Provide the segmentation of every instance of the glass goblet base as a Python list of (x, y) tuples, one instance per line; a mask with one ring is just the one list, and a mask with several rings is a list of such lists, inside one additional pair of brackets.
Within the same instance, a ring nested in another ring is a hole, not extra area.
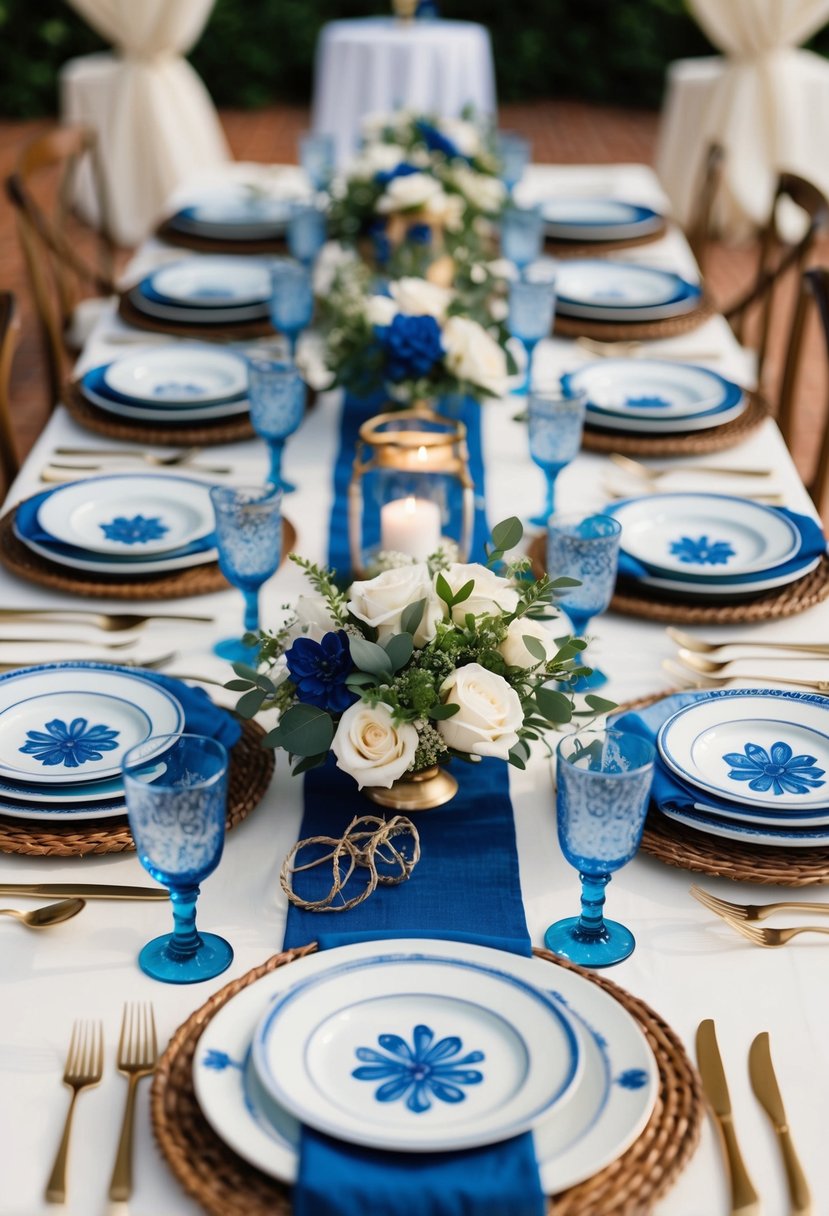
[(544, 939), (545, 945), (550, 951), (579, 965), (599, 968), (613, 965), (622, 961), (631, 955), (635, 947), (635, 937), (626, 927), (612, 920), (604, 920), (600, 930), (584, 930), (579, 917), (569, 917), (556, 922), (547, 929)]
[(210, 979), (224, 972), (233, 960), (233, 950), (230, 944), (220, 936), (209, 933), (198, 933), (200, 944), (193, 953), (184, 956), (169, 947), (174, 934), (166, 934), (152, 940), (144, 946), (138, 957), (139, 967), (149, 976), (163, 982), (179, 984), (196, 983)]
[(244, 644), (239, 638), (229, 638), (218, 641), (212, 649), (217, 656), (231, 663), (240, 662), (255, 665), (259, 649), (258, 645), (249, 646)]

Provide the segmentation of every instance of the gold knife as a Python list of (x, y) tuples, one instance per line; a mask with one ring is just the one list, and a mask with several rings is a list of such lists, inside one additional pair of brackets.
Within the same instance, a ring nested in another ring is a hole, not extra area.
[(729, 1093), (716, 1037), (715, 1023), (711, 1018), (700, 1022), (696, 1037), (696, 1049), (698, 1065), (706, 1098), (716, 1121), (728, 1167), (731, 1191), (731, 1216), (761, 1216), (761, 1207), (758, 1196), (748, 1175), (738, 1144), (732, 1118)]
[(763, 1031), (754, 1038), (749, 1051), (749, 1075), (754, 1094), (769, 1117), (779, 1141), (792, 1205), (791, 1216), (812, 1216), (812, 1201), (810, 1191), (792, 1140), (780, 1091), (771, 1059), (769, 1033)]
[(169, 891), (162, 887), (123, 886), (102, 884), (57, 883), (47, 884), (28, 884), (6, 883), (0, 885), (0, 895), (67, 898), (74, 897), (90, 899), (139, 900), (165, 900), (169, 898)]

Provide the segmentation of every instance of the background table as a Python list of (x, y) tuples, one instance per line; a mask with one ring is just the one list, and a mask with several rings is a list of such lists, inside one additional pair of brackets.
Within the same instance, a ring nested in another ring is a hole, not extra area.
[(401, 107), (448, 117), (457, 116), (468, 104), (481, 116), (494, 115), (496, 108), (494, 70), (488, 29), (475, 23), (445, 20), (401, 22), (393, 18), (366, 18), (331, 22), (323, 27), (317, 45), (314, 82), (313, 130), (335, 136), (338, 164), (347, 161), (356, 151), (362, 117), (371, 112), (388, 112)]
[[(231, 970), (210, 983), (180, 988), (154, 983), (139, 971), (134, 959), (147, 939), (170, 928), (170, 909), (164, 904), (90, 902), (79, 918), (36, 937), (11, 922), (0, 925), (4, 986), (0, 1017), (0, 1210), (4, 1216), (49, 1216), (41, 1194), (69, 1099), (59, 1082), (73, 1018), (103, 1018), (107, 1053), (103, 1083), (79, 1101), (70, 1160), (68, 1214), (91, 1216), (103, 1211), (125, 1092), (114, 1063), (123, 1000), (152, 1000), (162, 1043), (210, 994), (281, 948), (287, 904), (277, 881), (281, 861), (295, 841), (301, 819), (302, 783), (290, 777), (285, 756), (279, 754), (275, 779), (262, 805), (228, 837), (222, 864), (205, 882), (199, 905), (199, 925), (226, 935), (236, 950)], [(775, 953), (750, 945), (687, 895), (694, 876), (641, 855), (612, 879), (607, 912), (631, 927), (639, 942), (633, 956), (606, 975), (650, 1003), (679, 1033), (693, 1057), (694, 1030), (703, 1016), (716, 1018), (741, 1144), (770, 1216), (788, 1211), (783, 1172), (768, 1122), (750, 1091), (745, 1058), (754, 1034), (768, 1029), (793, 1132), (814, 1192), (815, 1214), (829, 1212), (829, 1166), (824, 1132), (829, 1120), (829, 1042), (825, 1027), (829, 987), (825, 944), (808, 938)], [(540, 747), (527, 771), (510, 770), (524, 902), (532, 941), (540, 946), (546, 925), (578, 908), (578, 877), (562, 856), (556, 840), (551, 767)], [(286, 448), (286, 473), (300, 488), (285, 500), (285, 511), (298, 527), (298, 550), (315, 561), (325, 559), (341, 396), (325, 393)], [(489, 522), (517, 513), (526, 518), (542, 501), (543, 476), (528, 460), (526, 429), (512, 421), (515, 398), (483, 405)], [(661, 625), (608, 614), (591, 622), (596, 659), (611, 678), (606, 694), (620, 701), (668, 688), (659, 661), (675, 652)], [(164, 610), (215, 614), (216, 626), (154, 627), (142, 634), (141, 655), (179, 651), (169, 672), (226, 679), (226, 668), (209, 652), (213, 639), (239, 630), (242, 597), (231, 591), (163, 605)], [(533, 168), (522, 188), (529, 193), (604, 194), (665, 206), (652, 172), (641, 166)], [(149, 1085), (138, 1090), (133, 1216), (196, 1216), (200, 1209), (185, 1197), (155, 1149), (148, 1116)], [(656, 1216), (716, 1216), (727, 1211), (726, 1182), (713, 1127), (706, 1123), (700, 1148), (676, 1186), (655, 1208)], [(134, 855), (64, 860), (0, 856), (0, 881), (151, 882)], [(790, 507), (807, 512), (811, 506), (774, 423), (769, 419), (739, 448), (705, 459), (705, 464), (769, 466)], [(744, 381), (748, 364), (725, 321), (715, 316), (697, 331), (663, 343), (666, 350), (712, 351), (715, 370)], [(57, 444), (113, 445), (82, 430), (59, 407), (9, 495), (12, 502), (39, 489), (38, 474)], [(594, 509), (604, 504), (608, 460), (583, 453), (560, 475), (558, 493), (562, 510)], [(816, 639), (829, 632), (829, 603), (786, 621), (740, 630), (739, 637)], [(49, 593), (0, 573), (0, 599), (7, 605), (84, 607), (87, 602)], [(237, 480), (266, 475), (265, 446), (252, 442), (210, 451), (210, 462), (233, 464)], [(305, 588), (300, 571), (289, 562), (264, 590), (263, 620), (276, 624), (282, 606)], [(671, 262), (693, 274), (693, 259), (679, 232), (672, 229), (662, 241), (625, 254), (630, 261)], [(570, 342), (556, 338), (538, 346), (538, 376), (571, 369), (587, 358)], [(726, 898), (752, 902), (791, 897), (792, 892), (710, 879), (703, 885)], [(104, 318), (82, 359), (82, 368), (132, 349), (103, 340), (121, 331), (113, 317)], [(142, 253), (142, 266), (171, 252), (149, 244)], [(829, 670), (829, 661), (805, 663), (812, 677)], [(0, 647), (0, 662), (21, 653), (21, 648)], [(61, 658), (72, 653), (65, 644), (51, 647)], [(726, 638), (728, 629), (705, 631)]]

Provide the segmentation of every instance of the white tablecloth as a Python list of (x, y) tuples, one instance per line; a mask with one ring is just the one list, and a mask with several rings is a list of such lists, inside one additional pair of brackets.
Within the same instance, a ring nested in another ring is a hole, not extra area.
[(371, 112), (388, 112), (401, 107), (454, 118), (469, 104), (479, 116), (494, 115), (496, 107), (494, 70), (488, 29), (475, 23), (445, 20), (402, 22), (380, 17), (337, 21), (324, 25), (317, 43), (314, 84), (313, 129), (335, 136), (338, 163), (345, 163), (356, 151), (362, 117)]
[[(77, 919), (36, 937), (10, 921), (2, 925), (3, 1000), (0, 1004), (0, 1210), (4, 1216), (43, 1216), (52, 1210), (41, 1198), (69, 1098), (59, 1083), (72, 1018), (93, 1017), (104, 1020), (107, 1054), (103, 1084), (79, 1099), (69, 1169), (69, 1216), (94, 1216), (103, 1211), (126, 1087), (113, 1068), (123, 1000), (152, 1000), (162, 1041), (215, 990), (280, 949), (287, 905), (278, 883), (279, 865), (298, 834), (302, 788), (280, 755), (275, 781), (260, 807), (228, 837), (222, 864), (205, 882), (199, 905), (199, 925), (225, 934), (236, 950), (231, 969), (213, 982), (181, 988), (155, 983), (138, 971), (135, 955), (149, 938), (171, 927), (167, 904), (91, 902)], [(813, 1188), (816, 1214), (829, 1212), (829, 1163), (824, 1146), (829, 1113), (829, 1049), (825, 1026), (829, 980), (821, 939), (805, 939), (780, 951), (763, 951), (740, 938), (688, 896), (692, 876), (642, 855), (612, 878), (607, 911), (632, 928), (639, 943), (634, 955), (607, 976), (651, 1003), (677, 1031), (693, 1056), (694, 1029), (703, 1017), (715, 1017), (748, 1167), (766, 1201), (768, 1216), (788, 1210), (783, 1172), (767, 1121), (750, 1092), (745, 1057), (754, 1034), (768, 1029), (792, 1128)], [(541, 945), (545, 926), (578, 907), (578, 878), (559, 853), (554, 822), (554, 798), (549, 763), (541, 756), (525, 772), (511, 771), (523, 895), (532, 941)], [(287, 447), (285, 472), (299, 487), (284, 507), (298, 528), (298, 549), (312, 559), (324, 561), (340, 401), (337, 393), (324, 395)], [(597, 659), (610, 676), (608, 696), (628, 700), (669, 686), (659, 663), (675, 649), (660, 625), (608, 614), (593, 623)], [(484, 405), (489, 520), (536, 511), (542, 500), (542, 475), (528, 460), (526, 430), (512, 421), (515, 400)], [(241, 596), (230, 592), (162, 605), (165, 610), (214, 614), (217, 625), (177, 629), (158, 624), (143, 633), (139, 654), (148, 657), (173, 647), (179, 655), (167, 670), (223, 679), (226, 670), (209, 651), (213, 638), (237, 632), (241, 621)], [(194, 1216), (199, 1209), (182, 1192), (157, 1151), (150, 1131), (147, 1082), (138, 1093), (134, 1216)], [(655, 1207), (656, 1216), (718, 1216), (728, 1210), (725, 1176), (712, 1126), (706, 1122), (700, 1147), (676, 1186)], [(0, 881), (151, 882), (134, 855), (62, 860), (0, 856)], [(525, 189), (615, 193), (661, 206), (665, 201), (650, 171), (640, 166), (577, 167), (532, 169)], [(704, 461), (770, 467), (791, 508), (808, 512), (810, 504), (775, 426), (769, 420), (741, 446)], [(113, 445), (81, 430), (58, 408), (12, 489), (11, 502), (39, 489), (38, 474), (57, 444)], [(747, 365), (724, 320), (715, 317), (699, 330), (665, 343), (665, 349), (710, 352), (715, 369), (742, 379)], [(594, 508), (604, 503), (608, 461), (583, 453), (560, 475), (561, 508)], [(829, 626), (829, 603), (787, 621), (730, 631), (741, 637), (825, 639)], [(3, 605), (79, 606), (79, 601), (39, 589), (0, 572)], [(210, 461), (232, 464), (240, 479), (265, 475), (264, 446), (252, 442), (209, 451)], [(298, 570), (289, 562), (264, 590), (264, 618), (270, 622), (303, 587)], [(793, 896), (792, 891), (710, 879), (703, 885), (727, 898), (754, 902)], [(674, 260), (688, 271), (693, 265), (682, 237), (673, 231), (661, 242), (630, 253), (631, 260)], [(570, 342), (554, 339), (539, 348), (539, 372), (572, 367), (584, 358)], [(130, 348), (105, 343), (119, 328), (108, 317), (84, 354), (83, 367)], [(32, 658), (68, 657), (70, 646), (36, 643)], [(829, 662), (799, 664), (814, 676)], [(0, 662), (24, 649), (0, 647)]]

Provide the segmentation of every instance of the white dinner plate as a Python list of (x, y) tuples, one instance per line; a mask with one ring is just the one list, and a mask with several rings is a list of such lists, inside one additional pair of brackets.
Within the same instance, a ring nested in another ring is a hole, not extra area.
[(649, 234), (658, 230), (663, 222), (663, 217), (650, 208), (615, 199), (598, 197), (584, 198), (559, 197), (545, 200), (540, 205), (547, 235), (556, 238), (576, 240), (609, 240)]
[(161, 267), (150, 274), (146, 280), (157, 295), (168, 304), (200, 308), (225, 308), (267, 303), (271, 293), (270, 274), (267, 266), (262, 260), (245, 257), (206, 255), (198, 255)]
[(40, 506), (36, 515), (41, 528), (57, 540), (87, 551), (131, 559), (156, 554), (166, 554), (210, 535), (216, 526), (208, 485), (195, 479), (157, 474), (121, 474), (91, 478), (57, 487)]
[(644, 419), (660, 427), (663, 422), (692, 419), (715, 411), (731, 400), (732, 404), (743, 395), (738, 386), (706, 368), (657, 360), (603, 359), (583, 366), (561, 378), (565, 388), (585, 389), (588, 397), (588, 407), (625, 419)]
[(657, 747), (664, 763), (690, 786), (745, 805), (776, 809), (822, 807), (829, 805), (829, 697), (780, 689), (720, 689), (675, 712), (662, 726), (657, 736)]
[[(0, 679), (0, 771), (6, 779), (16, 779), (28, 784), (63, 785), (79, 780), (104, 780), (119, 777), (124, 754), (132, 747), (155, 735), (177, 736), (184, 728), (184, 714), (179, 701), (161, 686), (133, 674), (99, 669), (63, 667), (46, 670), (21, 670)], [(149, 754), (148, 758), (162, 754), (169, 742)]]
[(215, 191), (201, 197), (181, 210), (185, 216), (200, 225), (206, 225), (218, 228), (245, 229), (251, 234), (269, 236), (276, 227), (286, 228), (294, 204), (289, 200), (271, 197), (259, 191), (235, 187)]
[(72, 569), (129, 577), (141, 574), (151, 575), (184, 569), (216, 562), (218, 554), (215, 547), (207, 545), (183, 553), (159, 556), (154, 558), (121, 560), (103, 555), (71, 553), (64, 550), (63, 546), (50, 544), (33, 539), (21, 532), (15, 519), (14, 529), (15, 535), (28, 549), (54, 563)]
[(141, 312), (156, 319), (170, 321), (178, 324), (227, 325), (250, 321), (263, 320), (268, 317), (269, 309), (267, 302), (235, 307), (189, 307), (184, 305), (170, 304), (152, 298), (145, 293), (141, 283), (128, 291), (128, 299)]
[(203, 406), (161, 402), (154, 404), (136, 405), (107, 395), (103, 375), (106, 369), (104, 365), (85, 372), (81, 380), (81, 389), (84, 396), (93, 404), (113, 415), (140, 419), (163, 425), (169, 423), (177, 424), (237, 416), (249, 411), (250, 405), (247, 397), (234, 398), (227, 401)]
[(589, 259), (570, 259), (559, 262), (556, 282), (557, 296), (556, 310), (563, 315), (589, 319), (623, 321), (654, 320), (680, 315), (697, 307), (701, 293), (699, 288), (674, 273), (652, 267), (640, 266)]
[(759, 578), (753, 576), (745, 580), (735, 580), (718, 582), (712, 579), (696, 583), (680, 580), (647, 575), (640, 576), (635, 580), (637, 584), (683, 594), (690, 600), (700, 600), (710, 598), (726, 599), (757, 594), (796, 582), (820, 565), (821, 557), (812, 557), (804, 560), (801, 565), (796, 564), (782, 573)]
[(814, 848), (829, 845), (829, 828), (780, 828), (725, 821), (698, 810), (693, 811), (668, 803), (658, 808), (660, 813), (673, 820), (707, 834), (730, 840), (759, 845), (769, 845), (786, 848)]
[(692, 418), (676, 419), (625, 417), (587, 407), (585, 421), (590, 427), (608, 431), (641, 434), (659, 435), (701, 431), (721, 426), (739, 417), (745, 410), (747, 402), (745, 397), (741, 394), (734, 404)]
[(195, 344), (176, 344), (173, 348), (149, 349), (115, 360), (104, 369), (103, 378), (109, 389), (138, 402), (186, 405), (223, 403), (247, 392), (247, 367), (243, 358), (232, 352)]
[(648, 572), (661, 576), (679, 577), (694, 584), (712, 576), (738, 577), (773, 569), (794, 557), (801, 545), (801, 533), (790, 518), (771, 507), (733, 496), (699, 493), (668, 493), (627, 500), (608, 509), (622, 526), (622, 550), (647, 567)]
[(302, 1122), (347, 1142), (396, 1151), (427, 1152), (469, 1148), (506, 1139), (530, 1129), (544, 1114), (573, 1096), (581, 1065), (578, 1041), (568, 1017), (551, 997), (497, 967), (425, 954), (403, 957), (392, 951), (372, 958), (346, 962), (297, 983), (271, 1003), (253, 1037), (253, 1063), (259, 1080), (274, 1101)]
[(200, 1107), (217, 1134), (244, 1159), (270, 1176), (291, 1184), (297, 1179), (299, 1124), (258, 1088), (253, 1070), (247, 1066), (253, 1033), (268, 1003), (296, 982), (347, 960), (370, 958), (393, 951), (407, 955), (418, 953), (491, 965), (551, 994), (568, 1013), (577, 1031), (584, 1059), (581, 1080), (572, 1101), (554, 1110), (532, 1130), (543, 1190), (550, 1195), (576, 1184), (617, 1159), (641, 1132), (651, 1114), (658, 1090), (658, 1074), (653, 1056), (635, 1020), (610, 995), (576, 973), (537, 958), (529, 958), (481, 946), (433, 940), (403, 939), (392, 942), (365, 942), (307, 956), (277, 970), (239, 992), (210, 1020), (196, 1048), (193, 1067), (195, 1091)]

